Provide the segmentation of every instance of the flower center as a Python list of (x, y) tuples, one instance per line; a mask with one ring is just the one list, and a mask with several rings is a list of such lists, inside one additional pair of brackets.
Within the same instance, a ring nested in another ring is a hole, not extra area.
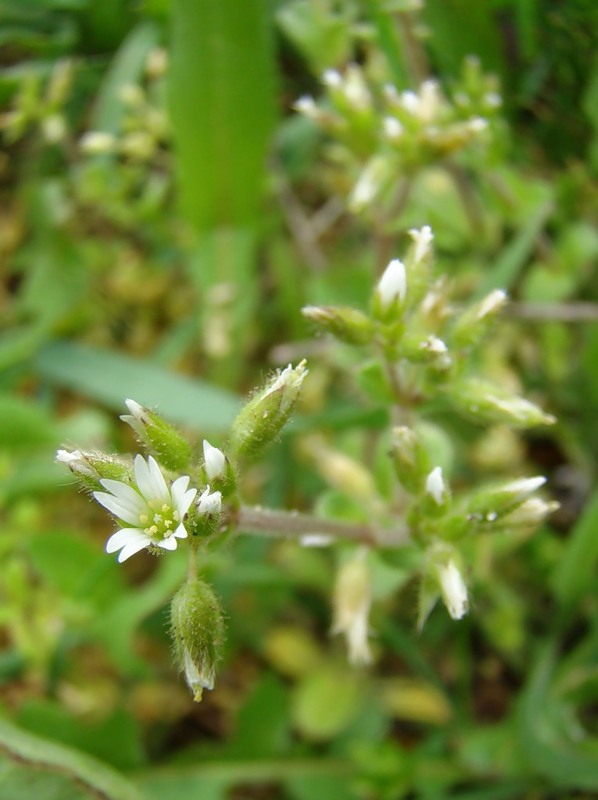
[(147, 501), (147, 513), (140, 514), (139, 521), (139, 527), (142, 528), (145, 534), (153, 539), (161, 540), (171, 536), (178, 526), (181, 520), (179, 512), (170, 505), (166, 503), (160, 503), (157, 501)]

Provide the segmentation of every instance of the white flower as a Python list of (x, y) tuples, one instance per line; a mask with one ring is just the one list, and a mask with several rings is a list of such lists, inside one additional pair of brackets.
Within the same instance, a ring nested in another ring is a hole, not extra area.
[(312, 96), (308, 95), (304, 95), (297, 99), (294, 105), (295, 110), (302, 113), (308, 117), (315, 118), (318, 116), (318, 108)]
[(377, 288), (377, 292), (381, 305), (385, 311), (396, 301), (403, 302), (406, 292), (406, 273), (404, 264), (398, 259), (393, 259), (388, 265), (378, 283)]
[(212, 480), (215, 478), (221, 477), (225, 474), (226, 468), (226, 458), (223, 452), (217, 448), (212, 446), (205, 438), (203, 441), (203, 449), (205, 468), (208, 480)]
[(439, 565), (437, 568), (438, 578), (443, 599), (449, 613), (453, 619), (460, 619), (467, 613), (468, 607), (468, 592), (461, 573), (452, 558), (445, 564)]
[(409, 232), (415, 244), (414, 260), (416, 264), (421, 262), (430, 252), (432, 242), (434, 237), (430, 226), (425, 225), (420, 229), (410, 229)]
[(426, 482), (426, 492), (430, 494), (438, 505), (443, 505), (446, 490), (441, 467), (439, 466), (431, 471), (427, 477)]
[(208, 485), (200, 497), (197, 503), (197, 513), (205, 515), (214, 515), (220, 513), (222, 506), (222, 496), (220, 491), (210, 492), (210, 486)]
[(391, 116), (386, 116), (383, 120), (383, 129), (386, 137), (391, 140), (396, 140), (402, 136), (404, 129), (399, 120)]
[(59, 449), (56, 454), (56, 461), (67, 465), (74, 473), (89, 476), (87, 477), (97, 478), (97, 473), (86, 460), (82, 451), (78, 450), (70, 452), (63, 449)]
[(304, 358), (294, 369), (291, 363), (285, 369), (280, 372), (272, 383), (265, 392), (262, 399), (264, 399), (273, 393), (282, 390), (279, 412), (284, 414), (287, 410), (294, 402), (297, 397), (302, 383), (308, 373), (306, 366), (306, 361)]
[(343, 633), (347, 641), (350, 662), (354, 664), (368, 664), (371, 660), (371, 654), (368, 641), (368, 625), (371, 602), (371, 576), (369, 567), (367, 563), (367, 548), (361, 548), (351, 560), (342, 565), (337, 576), (334, 592), (334, 621), (332, 629), (332, 634)]
[(486, 296), (478, 305), (476, 311), (476, 319), (480, 320), (489, 315), (497, 312), (504, 306), (507, 301), (507, 295), (505, 291), (500, 289), (495, 289)]
[(176, 550), (178, 538), (186, 538), (188, 534), (184, 524), (184, 519), (196, 495), (196, 489), (188, 489), (190, 477), (180, 476), (169, 488), (155, 459), (150, 455), (147, 461), (140, 455), (136, 455), (134, 462), (135, 487), (116, 480), (104, 479), (99, 482), (109, 492), (93, 492), (94, 498), (117, 518), (130, 526), (121, 528), (109, 538), (106, 544), (106, 552), (111, 553), (121, 550), (117, 561), (122, 562), (146, 547), (154, 546), (169, 550)]

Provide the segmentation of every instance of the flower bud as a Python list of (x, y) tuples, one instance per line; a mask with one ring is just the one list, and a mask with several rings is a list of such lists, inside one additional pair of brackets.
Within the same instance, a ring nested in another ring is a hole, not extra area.
[(426, 479), (426, 493), (431, 496), (438, 506), (443, 506), (448, 496), (448, 491), (442, 474), (442, 470), (440, 466), (437, 466), (429, 473)]
[(430, 227), (426, 225), (419, 229), (410, 229), (409, 232), (414, 242), (413, 257), (413, 261), (415, 265), (419, 264), (429, 257), (431, 253), (431, 247), (434, 236)]
[(553, 424), (557, 421), (553, 416), (542, 411), (539, 407), (527, 400), (512, 394), (498, 386), (475, 378), (471, 378), (452, 385), (447, 393), (457, 410), (477, 421), (488, 423), (506, 423), (515, 427), (526, 428), (544, 424)]
[(212, 481), (217, 478), (221, 478), (225, 476), (226, 472), (226, 458), (223, 452), (217, 448), (211, 445), (205, 438), (203, 441), (204, 467), (208, 481)]
[(193, 536), (207, 537), (213, 534), (218, 529), (222, 508), (222, 495), (220, 491), (211, 491), (209, 484), (194, 504), (189, 513), (188, 522), (189, 527)]
[(452, 360), (445, 342), (437, 336), (431, 335), (422, 338), (422, 336), (409, 334), (403, 337), (401, 341), (400, 350), (401, 354), (410, 361), (414, 363), (425, 363), (440, 371), (445, 371), (450, 368), (452, 364)]
[(81, 137), (79, 144), (83, 152), (92, 155), (96, 155), (114, 152), (117, 143), (115, 137), (110, 133), (99, 131), (89, 131)]
[(468, 594), (466, 586), (461, 573), (453, 559), (451, 559), (446, 562), (437, 564), (437, 575), (442, 598), (449, 613), (452, 618), (458, 620), (462, 618), (468, 611)]
[(508, 514), (501, 519), (500, 525), (504, 530), (515, 529), (534, 529), (539, 525), (551, 514), (559, 509), (560, 505), (557, 501), (546, 501), (538, 497), (530, 497)]
[(269, 383), (256, 393), (242, 409), (233, 423), (231, 431), (230, 448), (235, 457), (252, 456), (258, 453), (277, 436), (288, 419), (298, 397), (303, 380), (308, 373), (304, 360), (294, 368), (290, 365), (275, 376)]
[(353, 308), (328, 306), (321, 307), (313, 306), (307, 306), (302, 309), (303, 316), (315, 323), (321, 330), (334, 336), (338, 339), (346, 343), (358, 345), (370, 343), (374, 335), (374, 326), (372, 321), (367, 315)]
[(384, 322), (395, 321), (403, 309), (407, 291), (407, 282), (405, 266), (399, 259), (393, 259), (389, 263), (379, 281), (374, 292), (372, 303), (372, 309), (374, 316)]
[(429, 456), (418, 435), (414, 430), (405, 426), (393, 428), (390, 454), (398, 479), (405, 489), (413, 494), (419, 493), (424, 485), (424, 480), (430, 469), (430, 461)]
[(334, 618), (332, 629), (333, 634), (341, 633), (345, 635), (349, 651), (349, 660), (354, 664), (367, 664), (372, 660), (368, 642), (368, 623), (371, 600), (371, 575), (367, 560), (368, 548), (360, 548), (352, 559), (342, 565), (337, 575), (333, 596)]
[(133, 428), (140, 443), (148, 449), (156, 458), (161, 465), (173, 471), (188, 470), (191, 453), (191, 447), (189, 443), (176, 428), (165, 421), (162, 417), (131, 399), (126, 399), (126, 404), (131, 414), (119, 417)]
[(198, 578), (188, 580), (174, 596), (171, 606), (171, 633), (174, 645), (175, 656), (180, 670), (184, 672), (186, 680), (196, 702), (201, 701), (203, 689), (213, 689), (214, 685), (216, 667), (221, 658), (225, 635), (224, 618), (219, 602), (210, 586)]
[(431, 559), (431, 576), (435, 579), (442, 598), (449, 613), (453, 619), (460, 619), (468, 612), (468, 592), (461, 572), (457, 564), (457, 555), (453, 549), (442, 547), (434, 547), (429, 552)]
[(546, 480), (545, 476), (538, 476), (531, 478), (521, 479), (502, 484), (497, 484), (486, 487), (474, 493), (467, 505), (468, 518), (473, 522), (490, 523), (500, 522), (505, 515), (512, 512), (530, 498), (532, 494), (545, 484)]
[(101, 479), (109, 479), (130, 482), (133, 473), (131, 465), (120, 457), (99, 453), (77, 450), (70, 452), (61, 448), (56, 455), (56, 461), (65, 464), (71, 471), (82, 488), (90, 492), (102, 490)]
[(348, 201), (349, 209), (356, 214), (364, 210), (374, 201), (393, 178), (393, 165), (386, 156), (374, 156), (365, 165), (352, 191)]
[(478, 343), (486, 334), (499, 313), (505, 305), (508, 299), (506, 292), (500, 289), (495, 289), (480, 301), (465, 310), (457, 320), (452, 333), (452, 341), (456, 347), (470, 347)]

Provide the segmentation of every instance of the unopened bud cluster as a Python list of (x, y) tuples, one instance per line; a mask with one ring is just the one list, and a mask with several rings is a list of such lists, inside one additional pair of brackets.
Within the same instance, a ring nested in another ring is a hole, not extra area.
[(353, 212), (365, 209), (382, 196), (395, 184), (396, 176), (431, 164), (442, 163), (473, 143), (487, 140), (489, 125), (501, 103), (494, 81), (482, 75), (477, 62), (468, 59), (464, 67), (462, 77), (451, 98), (447, 97), (436, 80), (428, 79), (415, 89), (400, 90), (391, 83), (378, 83), (370, 79), (366, 72), (367, 67), (350, 63), (342, 72), (330, 68), (321, 75), (325, 95), (317, 101), (309, 95), (299, 98), (295, 105), (297, 111), (312, 120), (333, 138), (335, 160), (352, 169), (355, 179), (348, 203)]
[[(478, 424), (501, 423), (517, 429), (553, 423), (555, 419), (531, 402), (481, 377), (469, 367), (471, 354), (491, 332), (497, 317), (507, 300), (506, 292), (497, 289), (468, 307), (460, 309), (450, 298), (447, 285), (435, 279), (432, 268), (433, 234), (429, 226), (410, 230), (411, 244), (403, 258), (392, 258), (372, 290), (368, 312), (345, 307), (305, 308), (304, 315), (321, 330), (348, 344), (372, 346), (390, 378), (380, 399), (394, 396), (395, 403), (413, 406), (422, 400), (435, 398)], [(527, 530), (542, 522), (557, 505), (536, 495), (546, 481), (542, 476), (499, 482), (469, 493), (451, 491), (449, 470), (439, 457), (422, 427), (415, 421), (392, 428), (389, 453), (403, 496), (402, 507), (412, 540), (424, 553), (419, 617), (421, 626), (437, 599), (441, 598), (454, 619), (462, 619), (469, 607), (465, 560), (460, 553), (466, 539), (484, 533)], [(367, 614), (370, 599), (365, 589), (365, 561), (348, 561), (339, 574), (334, 629), (346, 634), (352, 659), (364, 661), (367, 647)], [(340, 482), (341, 472), (328, 457), (323, 459), (321, 444), (315, 454), (321, 475), (334, 487), (356, 499), (357, 493)], [(372, 496), (380, 497), (373, 475), (360, 467)], [(361, 504), (378, 514), (378, 507), (360, 498)], [(434, 96), (428, 86), (424, 100), (432, 105)], [(415, 108), (423, 98), (403, 100)], [(330, 476), (323, 470), (326, 462), (333, 465)], [(360, 602), (337, 599), (351, 596)], [(337, 462), (342, 463), (342, 454), (336, 455)]]

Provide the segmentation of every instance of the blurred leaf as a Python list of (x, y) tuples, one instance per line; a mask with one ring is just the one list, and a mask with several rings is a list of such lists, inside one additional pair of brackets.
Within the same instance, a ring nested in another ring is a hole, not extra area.
[(325, 741), (333, 738), (343, 731), (357, 713), (363, 700), (362, 693), (363, 687), (359, 676), (345, 666), (327, 664), (315, 670), (296, 686), (293, 698), (292, 717), (294, 725), (302, 735), (311, 740)]
[(121, 92), (124, 86), (136, 83), (142, 74), (149, 53), (159, 40), (158, 28), (152, 23), (146, 21), (138, 25), (130, 32), (113, 59), (110, 67), (105, 76), (97, 98), (95, 108), (90, 123), (90, 129), (115, 134), (119, 133), (123, 114), (125, 110), (121, 98)]
[[(133, 636), (140, 623), (154, 612), (167, 604), (184, 579), (186, 565), (184, 559), (177, 554), (170, 554), (169, 558), (160, 558), (155, 571), (152, 576), (144, 585), (116, 598), (115, 602), (107, 606), (97, 620), (94, 631), (103, 641), (109, 654), (123, 671), (127, 673), (150, 669), (148, 665), (135, 653), (133, 646)], [(119, 565), (114, 568), (122, 569)]]
[(167, 767), (155, 769), (145, 772), (136, 780), (150, 800), (181, 800), (189, 798), (197, 798), (203, 800), (226, 800), (232, 796), (227, 790), (236, 785), (253, 785), (277, 783), (293, 781), (298, 777), (341, 775), (350, 774), (350, 767), (345, 761), (316, 757), (308, 759), (290, 758), (264, 759), (240, 761), (233, 759), (223, 759), (219, 761), (208, 761), (189, 767)]
[(564, 554), (563, 558), (559, 560), (554, 578), (554, 591), (562, 607), (566, 618), (573, 610), (577, 609), (584, 596), (594, 590), (596, 581), (595, 572), (598, 559), (598, 494), (596, 492), (587, 504), (582, 515), (571, 532)]
[(0, 447), (18, 450), (38, 449), (47, 445), (56, 446), (60, 440), (60, 433), (50, 414), (41, 406), (21, 396), (0, 393)]
[(77, 751), (24, 732), (6, 721), (0, 719), (0, 770), (3, 800), (30, 800), (34, 797), (38, 800), (143, 800), (135, 787), (107, 766), (89, 756)]
[(19, 724), (34, 734), (54, 739), (62, 744), (80, 749), (93, 756), (104, 760), (119, 769), (129, 769), (140, 767), (145, 761), (142, 745), (139, 726), (125, 709), (118, 709), (108, 714), (105, 718), (91, 722), (73, 716), (63, 705), (51, 700), (29, 700), (20, 708), (18, 716)]
[(482, 280), (478, 289), (475, 294), (476, 298), (484, 296), (497, 287), (508, 290), (512, 287), (533, 251), (536, 240), (553, 210), (553, 204), (551, 200), (543, 200), (526, 219), (522, 227), (512, 240), (504, 249), (494, 265)]
[(71, 533), (45, 531), (27, 539), (27, 546), (32, 565), (45, 581), (59, 589), (62, 594), (77, 600), (84, 606), (94, 605), (102, 611), (124, 588), (124, 581), (121, 572), (115, 570), (104, 552), (97, 544), (82, 536)]
[(219, 0), (174, 0), (172, 7), (171, 63), (169, 73), (169, 100), (177, 158), (177, 167), (182, 204), (192, 224), (200, 231), (224, 226), (241, 227), (257, 222), (264, 183), (266, 155), (274, 124), (275, 69), (271, 29), (268, 6), (260, 0), (245, 0), (241, 3), (224, 3)]
[(283, 5), (277, 13), (277, 21), (284, 32), (305, 57), (314, 74), (319, 77), (325, 69), (342, 65), (350, 56), (352, 48), (351, 25), (351, 4), (339, 4), (335, 6), (331, 3), (314, 2), (309, 0), (294, 0)]
[(433, 32), (428, 45), (441, 72), (456, 76), (460, 70), (463, 59), (474, 53), (481, 58), (484, 69), (504, 73), (503, 44), (500, 37), (500, 30), (495, 21), (495, 10), (492, 4), (476, 4), (474, 8), (465, 0), (427, 0), (423, 10), (423, 18)]
[(219, 431), (226, 430), (238, 412), (238, 402), (232, 394), (203, 382), (173, 373), (151, 362), (81, 344), (65, 342), (54, 342), (43, 347), (36, 359), (36, 367), (42, 378), (53, 384), (70, 389), (118, 411), (124, 411), (124, 400), (130, 397), (150, 408), (157, 407), (161, 413), (170, 420), (196, 430), (207, 431)]
[(281, 681), (267, 672), (261, 679), (238, 714), (236, 732), (226, 750), (231, 756), (237, 754), (245, 758), (263, 758), (279, 756), (288, 750), (291, 741), (288, 708), (288, 692)]
[(556, 647), (549, 642), (541, 648), (528, 684), (521, 697), (518, 716), (518, 739), (521, 753), (528, 763), (528, 769), (548, 780), (561, 790), (568, 789), (577, 789), (598, 792), (598, 740), (594, 738), (574, 739), (567, 730), (567, 710), (562, 708), (562, 703), (556, 695), (553, 684), (556, 659)]

